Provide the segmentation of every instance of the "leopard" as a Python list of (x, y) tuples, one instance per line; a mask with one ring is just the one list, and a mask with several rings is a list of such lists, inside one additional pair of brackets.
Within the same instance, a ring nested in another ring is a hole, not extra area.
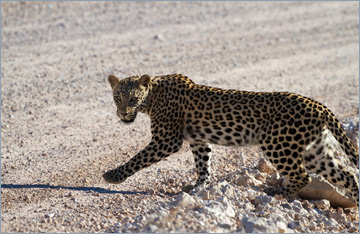
[(108, 75), (108, 81), (112, 89), (114, 102), (117, 108), (116, 114), (123, 123), (132, 123), (139, 112), (148, 115), (151, 121), (151, 139), (148, 145), (134, 156), (126, 163), (104, 173), (103, 177), (107, 183), (119, 184), (139, 171), (156, 163), (179, 151), (185, 141), (189, 143), (194, 159), (197, 179), (194, 185), (185, 186), (188, 190), (211, 181), (211, 172), (212, 145), (233, 146), (259, 146), (265, 156), (283, 176), (287, 178), (287, 184), (278, 189), (274, 192), (285, 197), (295, 194), (311, 182), (310, 173), (315, 173), (321, 176), (336, 186), (341, 186), (348, 192), (351, 199), (359, 206), (359, 184), (356, 176), (337, 160), (332, 149), (327, 142), (328, 137), (332, 135), (338, 143), (351, 162), (358, 167), (359, 154), (339, 122), (331, 110), (319, 102), (307, 97), (289, 92), (265, 92), (243, 91), (232, 89), (223, 89), (197, 84), (185, 75), (177, 74), (153, 76), (147, 74), (131, 76), (120, 80), (114, 75)]

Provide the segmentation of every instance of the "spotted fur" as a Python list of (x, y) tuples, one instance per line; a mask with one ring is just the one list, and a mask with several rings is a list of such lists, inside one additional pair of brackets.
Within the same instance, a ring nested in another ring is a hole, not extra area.
[(333, 113), (321, 103), (293, 93), (281, 92), (250, 92), (215, 88), (196, 84), (185, 76), (176, 74), (164, 76), (151, 77), (147, 75), (130, 77), (119, 81), (115, 76), (110, 75), (109, 79), (112, 89), (118, 117), (125, 122), (133, 122), (138, 111), (148, 114), (151, 119), (151, 125), (152, 139), (148, 145), (125, 164), (107, 172), (103, 176), (108, 183), (121, 183), (136, 172), (161, 160), (178, 151), (181, 147), (184, 140), (188, 141), (195, 159), (198, 177), (195, 186), (208, 182), (211, 174), (210, 165), (212, 154), (211, 144), (234, 146), (259, 145), (268, 159), (277, 169), (281, 173), (289, 179), (289, 184), (277, 192), (286, 196), (297, 192), (311, 181), (306, 171), (314, 172), (322, 176), (334, 184), (342, 186), (349, 192), (358, 205), (359, 195), (359, 185), (356, 177), (334, 159), (333, 152), (325, 142), (330, 133), (334, 136), (354, 164), (358, 165), (359, 155)]

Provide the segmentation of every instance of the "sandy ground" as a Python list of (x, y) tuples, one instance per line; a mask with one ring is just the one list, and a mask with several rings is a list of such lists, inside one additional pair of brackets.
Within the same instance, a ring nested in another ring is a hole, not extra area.
[[(358, 3), (350, 2), (162, 2), (6, 2), (2, 2), (1, 55), (1, 232), (103, 232), (113, 224), (146, 213), (170, 200), (180, 191), (181, 187), (195, 180), (193, 159), (187, 143), (179, 153), (136, 174), (120, 185), (107, 185), (101, 177), (102, 173), (123, 163), (146, 145), (150, 138), (149, 118), (141, 113), (132, 125), (122, 125), (116, 116), (110, 87), (106, 80), (108, 74), (114, 74), (120, 77), (147, 73), (151, 75), (182, 73), (192, 78), (195, 82), (218, 87), (258, 91), (291, 91), (313, 98), (325, 104), (341, 119), (359, 114), (359, 34)], [(214, 180), (224, 178), (227, 172), (244, 167), (252, 167), (262, 155), (258, 148), (229, 148), (214, 146)]]

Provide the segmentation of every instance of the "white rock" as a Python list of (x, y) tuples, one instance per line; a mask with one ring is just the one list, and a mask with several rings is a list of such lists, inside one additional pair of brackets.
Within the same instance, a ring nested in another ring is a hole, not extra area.
[(279, 228), (277, 227), (275, 223), (267, 219), (263, 218), (254, 218), (246, 217), (241, 220), (241, 225), (245, 228), (245, 232), (248, 233), (255, 233), (253, 232), (262, 233), (277, 233), (279, 232)]
[(196, 202), (192, 197), (188, 193), (182, 192), (181, 194), (177, 196), (175, 202), (174, 201), (174, 206), (187, 207), (192, 206), (197, 203)]
[(271, 185), (281, 185), (282, 179), (279, 173), (277, 172), (273, 173), (268, 179), (267, 177), (267, 183), (269, 183)]
[(313, 221), (311, 221), (308, 225), (307, 227), (312, 231), (314, 231), (317, 227), (317, 223)]
[[(216, 201), (212, 201), (207, 204), (207, 205), (200, 209), (199, 210), (200, 213), (205, 215), (205, 217), (212, 217), (214, 218), (217, 225), (217, 229), (216, 232), (228, 232), (232, 230), (235, 230), (235, 221), (232, 219), (235, 215), (235, 210), (226, 197), (222, 197)], [(216, 230), (211, 230), (214, 231)]]
[(223, 193), (220, 188), (219, 185), (216, 185), (209, 187), (208, 192), (209, 190), (210, 194), (216, 196), (216, 197), (224, 195), (223, 194)]
[(302, 232), (303, 232), (304, 227), (304, 223), (300, 220), (293, 220), (295, 221), (291, 221), (288, 226), (289, 228), (294, 229), (297, 231)]
[(331, 218), (335, 219), (338, 223), (343, 224), (347, 223), (347, 217), (344, 213), (338, 212), (333, 212), (335, 213), (330, 213), (329, 216), (329, 218)]
[(234, 187), (228, 184), (227, 181), (221, 181), (219, 185), (220, 185), (220, 188), (223, 194), (228, 197), (234, 197), (235, 195), (235, 191)]
[(291, 202), (292, 208), (293, 210), (299, 214), (303, 214), (308, 212), (303, 208), (303, 207), (300, 201), (296, 200), (295, 200)]
[(276, 171), (275, 167), (267, 160), (265, 158), (261, 158), (258, 163), (257, 168), (261, 173), (264, 173), (271, 174)]
[(202, 189), (198, 191), (193, 195), (195, 195), (204, 200), (209, 200), (210, 198), (210, 191), (206, 189)]
[(288, 229), (286, 224), (283, 222), (276, 222), (276, 225), (278, 229), (278, 233), (283, 233), (287, 232), (285, 233), (289, 232), (286, 230)]
[(243, 175), (242, 175), (238, 177), (235, 183), (237, 184), (235, 185), (244, 186), (257, 186), (263, 183), (260, 182), (262, 181), (259, 181), (252, 176), (247, 174)]
[(50, 218), (54, 217), (54, 213), (47, 213), (49, 214), (45, 214), (44, 217), (46, 218)]
[(325, 199), (321, 199), (323, 200), (318, 200), (314, 201), (314, 204), (316, 208), (321, 209), (329, 209), (330, 207), (330, 201), (329, 201)]
[(226, 197), (221, 197), (223, 198), (219, 198), (217, 201), (221, 202), (224, 206), (225, 210), (225, 214), (229, 216), (229, 217), (233, 217), (235, 216), (235, 212), (233, 207), (229, 201)]
[(255, 197), (254, 201), (254, 205), (265, 204), (270, 204), (274, 203), (275, 199), (271, 196), (264, 195), (260, 195), (260, 196)]
[(278, 212), (274, 213), (276, 212), (272, 212), (269, 217), (269, 219), (275, 222), (281, 222), (286, 223), (289, 221), (282, 215), (281, 214), (278, 210)]

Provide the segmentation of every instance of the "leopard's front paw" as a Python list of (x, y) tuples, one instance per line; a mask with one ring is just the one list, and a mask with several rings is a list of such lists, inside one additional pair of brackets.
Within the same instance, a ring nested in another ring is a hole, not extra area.
[(103, 178), (104, 178), (106, 182), (114, 184), (119, 184), (125, 181), (127, 179), (125, 178), (124, 178), (113, 170), (110, 170), (108, 171), (103, 174)]

